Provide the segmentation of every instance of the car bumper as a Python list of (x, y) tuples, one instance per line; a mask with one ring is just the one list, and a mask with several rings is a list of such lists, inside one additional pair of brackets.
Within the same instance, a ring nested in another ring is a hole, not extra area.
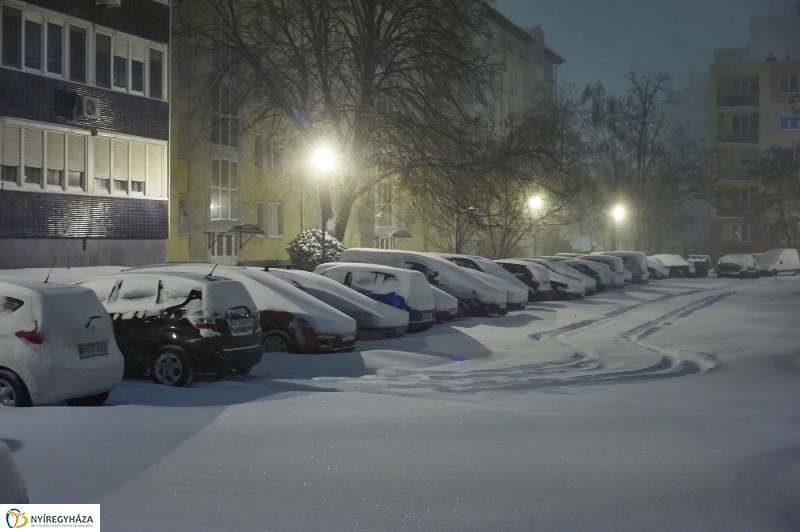
[(109, 356), (108, 362), (96, 356), (91, 367), (68, 367), (56, 365), (51, 366), (47, 369), (29, 368), (27, 372), (18, 372), (25, 383), (34, 405), (41, 405), (52, 404), (62, 400), (71, 399), (89, 396), (110, 391), (117, 387), (121, 381), (123, 376), (124, 362), (122, 356), (113, 357)]
[(436, 323), (441, 323), (455, 320), (458, 316), (458, 308), (444, 311), (436, 311)]
[(430, 319), (426, 320), (422, 320), (413, 322), (410, 321), (408, 327), (408, 334), (420, 332), (430, 329), (435, 323), (435, 319)]
[(243, 370), (260, 363), (264, 348), (260, 344), (260, 334), (254, 336), (248, 346), (231, 349), (224, 349), (220, 341), (215, 338), (204, 338), (186, 342), (186, 347), (196, 373), (218, 373)]

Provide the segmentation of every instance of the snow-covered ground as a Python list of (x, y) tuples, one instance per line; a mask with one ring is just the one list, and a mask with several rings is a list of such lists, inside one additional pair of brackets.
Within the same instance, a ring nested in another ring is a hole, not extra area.
[(463, 320), (399, 340), (358, 343), (359, 352), (333, 355), (270, 354), (245, 380), (195, 383), (188, 389), (167, 388), (144, 381), (124, 381), (103, 408), (44, 407), (0, 410), (0, 438), (12, 449), (33, 503), (100, 503), (104, 531), (173, 530), (432, 530), (800, 530), (800, 277), (782, 277), (757, 280), (673, 279), (602, 293), (578, 302), (546, 302), (502, 318)]

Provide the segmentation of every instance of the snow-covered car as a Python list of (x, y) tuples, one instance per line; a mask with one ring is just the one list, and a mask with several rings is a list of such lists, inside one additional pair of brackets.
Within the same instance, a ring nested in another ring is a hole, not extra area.
[(402, 337), (406, 334), (409, 322), (409, 315), (406, 311), (388, 306), (355, 291), (337, 282), (322, 275), (301, 270), (273, 269), (267, 270), (270, 274), (299, 289), (352, 318), (356, 321), (358, 329), (358, 340), (371, 340)]
[(522, 310), (527, 306), (528, 294), (527, 288), (521, 288), (504, 280), (497, 277), (478, 270), (466, 269), (467, 273), (479, 279), (487, 282), (506, 292), (506, 311), (518, 310)]
[(608, 265), (597, 262), (588, 261), (581, 259), (562, 256), (556, 256), (549, 257), (549, 260), (560, 262), (581, 273), (594, 279), (596, 283), (596, 291), (602, 291), (613, 288), (610, 269)]
[(729, 254), (725, 255), (718, 260), (717, 267), (717, 277), (723, 277), (757, 278), (760, 276), (758, 263), (752, 254), (740, 253), (735, 254)]
[(665, 266), (660, 260), (651, 256), (647, 257), (648, 266), (648, 270), (651, 279), (665, 279), (670, 277), (670, 269)]
[(578, 272), (574, 271), (569, 271), (570, 274), (574, 273), (576, 275), (564, 275), (563, 271), (570, 268), (555, 262), (544, 259), (528, 258), (524, 258), (520, 260), (543, 266), (547, 268), (550, 276), (550, 284), (554, 294), (554, 298), (562, 300), (573, 299), (582, 299), (586, 294), (586, 286), (577, 276)]
[[(597, 287), (597, 282), (593, 277), (584, 274), (565, 264), (559, 260), (552, 260), (552, 257), (533, 256), (526, 259), (534, 260), (547, 267), (551, 273), (556, 273), (562, 276), (576, 279), (584, 285), (584, 295), (590, 296), (596, 293)], [(551, 276), (551, 285), (552, 283), (552, 274)]]
[(125, 373), (130, 376), (151, 377), (156, 383), (171, 386), (188, 386), (197, 373), (224, 375), (231, 373), (246, 374), (262, 359), (262, 349), (260, 343), (261, 333), (256, 305), (245, 287), (237, 281), (195, 273), (133, 270), (82, 281), (78, 284), (94, 291), (113, 321), (114, 335), (125, 360)]
[[(28, 504), (29, 502), (27, 490), (23, 479), (17, 468), (10, 450), (4, 442), (0, 441), (0, 500), (5, 504)], [(11, 522), (7, 523), (11, 529)]]
[(430, 286), (422, 273), (406, 269), (389, 267), (381, 264), (372, 264), (329, 262), (316, 267), (315, 273), (320, 274), (375, 300), (390, 306), (406, 311), (409, 315), (408, 332), (412, 333), (426, 330), (434, 325), (436, 317), (435, 300)]
[(553, 291), (550, 282), (550, 277), (549, 270), (545, 267), (541, 265), (517, 259), (498, 259), (495, 262), (526, 285), (528, 288), (528, 300), (532, 302), (539, 301), (548, 301), (553, 299)]
[(695, 268), (697, 278), (698, 277), (707, 277), (712, 265), (711, 257), (708, 255), (689, 255), (686, 260), (692, 264)]
[(695, 268), (693, 264), (679, 255), (673, 254), (658, 254), (651, 257), (660, 261), (669, 271), (669, 277), (695, 277)]
[(593, 252), (592, 255), (601, 255), (614, 256), (622, 258), (625, 269), (631, 273), (631, 281), (636, 284), (649, 282), (649, 275), (647, 267), (646, 253), (635, 251), (602, 251), (600, 252)]
[[(627, 272), (624, 267), (624, 263), (622, 258), (604, 255), (590, 255), (580, 255), (576, 257), (578, 259), (607, 265), (610, 269), (611, 281), (613, 287), (618, 288), (623, 288), (626, 283), (626, 277), (625, 273)], [(562, 254), (558, 253), (557, 256)]]
[(339, 260), (343, 262), (353, 262), (372, 263), (413, 270), (423, 273), (428, 282), (459, 300), (459, 317), (474, 316), (501, 316), (507, 314), (507, 292), (486, 281), (469, 274), (468, 271), (438, 256), (419, 252), (365, 248), (351, 248), (342, 253)]
[(796, 249), (790, 248), (782, 248), (780, 249), (773, 249), (758, 255), (757, 259), (759, 272), (762, 276), (767, 275), (776, 276), (782, 273), (787, 273), (793, 275), (800, 275), (800, 258)]
[(86, 288), (70, 285), (55, 284), (27, 278), (2, 275), (0, 279), (0, 405), (15, 406), (46, 405), (66, 400), (68, 404), (78, 406), (99, 406), (105, 402), (109, 394), (122, 380), (124, 365), (123, 357), (115, 340), (112, 322), (95, 293)]
[(436, 314), (436, 323), (441, 323), (457, 319), (458, 315), (458, 300), (454, 297), (439, 289), (434, 286), (430, 286), (434, 299)]
[(485, 257), (445, 253), (433, 253), (462, 267), (470, 270), (482, 272), (498, 279), (516, 288), (516, 290), (510, 290), (505, 286), (508, 295), (507, 306), (507, 310), (521, 310), (525, 308), (528, 298), (528, 286), (500, 265)]
[(259, 311), (263, 350), (269, 352), (290, 352), (303, 354), (349, 352), (355, 348), (357, 326), (355, 320), (299, 289), (279, 279), (258, 267), (249, 267), (218, 265), (203, 263), (189, 263), (145, 267), (137, 270), (205, 273), (213, 271), (216, 276), (234, 280), (243, 284), (253, 299)]

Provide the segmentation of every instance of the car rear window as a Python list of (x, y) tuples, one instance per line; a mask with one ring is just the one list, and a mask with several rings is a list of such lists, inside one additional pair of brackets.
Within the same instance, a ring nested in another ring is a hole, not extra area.
[(12, 313), (16, 311), (24, 305), (24, 302), (21, 300), (7, 296), (0, 296), (0, 314), (5, 313)]

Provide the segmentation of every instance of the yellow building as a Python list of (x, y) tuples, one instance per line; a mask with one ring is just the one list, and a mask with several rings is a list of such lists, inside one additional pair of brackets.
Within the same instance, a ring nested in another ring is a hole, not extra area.
[[(762, 200), (763, 187), (752, 172), (752, 161), (773, 146), (789, 148), (800, 144), (800, 131), (797, 118), (792, 118), (790, 101), (799, 95), (798, 78), (800, 74), (800, 42), (797, 31), (800, 20), (799, 15), (794, 17), (768, 17), (751, 20), (749, 47), (739, 49), (717, 50), (710, 71), (711, 92), (714, 97), (714, 111), (712, 115), (712, 148), (714, 152), (717, 201), (711, 219), (711, 254), (716, 257), (733, 252), (753, 253), (786, 246), (785, 241), (774, 231), (768, 230), (778, 215), (774, 210), (765, 209)], [(789, 227), (790, 234), (798, 235), (798, 227)]]

